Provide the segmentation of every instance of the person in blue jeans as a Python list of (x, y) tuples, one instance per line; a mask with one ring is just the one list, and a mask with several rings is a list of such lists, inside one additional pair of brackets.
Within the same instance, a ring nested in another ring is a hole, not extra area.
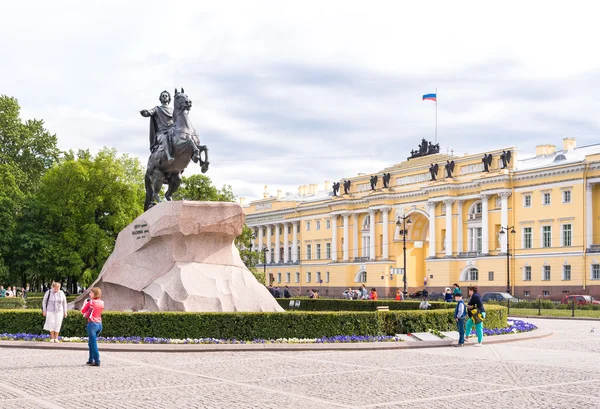
[(92, 366), (100, 366), (100, 359), (97, 341), (98, 336), (102, 330), (102, 320), (101, 315), (104, 308), (104, 302), (100, 299), (101, 295), (101, 288), (95, 287), (89, 292), (89, 297), (84, 304), (81, 311), (88, 321), (86, 329), (88, 336), (89, 358), (86, 364)]
[(476, 286), (470, 286), (468, 290), (470, 298), (467, 307), (467, 311), (469, 318), (466, 322), (466, 338), (469, 339), (473, 324), (475, 328), (478, 341), (474, 346), (477, 347), (481, 347), (483, 338), (483, 321), (486, 315), (483, 303), (480, 295)]
[(467, 314), (466, 307), (462, 298), (462, 293), (457, 291), (454, 295), (454, 299), (457, 304), (455, 308), (454, 315), (455, 322), (457, 323), (457, 329), (459, 333), (459, 340), (457, 344), (453, 345), (455, 347), (463, 347), (465, 338), (465, 323)]

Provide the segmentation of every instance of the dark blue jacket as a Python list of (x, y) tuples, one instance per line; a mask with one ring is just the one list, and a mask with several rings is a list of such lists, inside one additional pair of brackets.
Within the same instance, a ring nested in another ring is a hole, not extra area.
[(477, 308), (479, 312), (485, 312), (484, 306), (479, 293), (474, 293), (471, 297), (469, 301), (468, 306), (475, 307)]
[(447, 302), (451, 302), (453, 298), (453, 297), (452, 293), (445, 293), (445, 301)]

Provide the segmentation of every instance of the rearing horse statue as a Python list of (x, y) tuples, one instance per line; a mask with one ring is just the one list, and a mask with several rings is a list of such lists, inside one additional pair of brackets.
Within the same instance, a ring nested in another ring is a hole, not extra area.
[[(167, 184), (168, 188), (164, 198), (169, 202), (173, 195), (178, 189), (182, 181), (181, 174), (191, 160), (200, 164), (202, 173), (206, 172), (209, 166), (208, 155), (208, 148), (204, 145), (200, 145), (199, 139), (188, 115), (192, 106), (192, 102), (181, 87), (181, 93), (175, 89), (174, 99), (173, 124), (168, 130), (167, 135), (172, 151), (171, 155), (164, 149), (154, 149), (150, 156), (145, 176), (145, 184), (146, 194), (144, 211), (160, 202), (159, 193), (163, 184)], [(202, 152), (204, 152), (204, 159), (202, 159)]]

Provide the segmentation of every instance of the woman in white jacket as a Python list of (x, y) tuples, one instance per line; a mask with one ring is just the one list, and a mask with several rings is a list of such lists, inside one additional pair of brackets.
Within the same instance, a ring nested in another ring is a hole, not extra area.
[(60, 288), (60, 283), (53, 282), (50, 290), (48, 290), (44, 296), (42, 303), (43, 314), (46, 318), (43, 330), (51, 331), (50, 332), (51, 337), (50, 342), (56, 343), (57, 342), (63, 319), (67, 317), (67, 302), (65, 294)]

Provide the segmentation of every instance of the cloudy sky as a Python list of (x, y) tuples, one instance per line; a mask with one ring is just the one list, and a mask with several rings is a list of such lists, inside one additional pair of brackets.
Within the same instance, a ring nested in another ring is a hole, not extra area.
[[(279, 189), (296, 193), (298, 185), (334, 180), (364, 172), (373, 172), (405, 159), (422, 138), (434, 139), (435, 103), (421, 100), (421, 95), (438, 90), (438, 137), (443, 153), (451, 149), (458, 154), (517, 145), (523, 155), (534, 151), (535, 144), (550, 143), (562, 146), (562, 137), (576, 137), (579, 146), (598, 142), (600, 124), (598, 91), (600, 87), (599, 25), (589, 2), (507, 1), (493, 4), (488, 2), (310, 1), (168, 2), (148, 1), (33, 1), (3, 2), (0, 30), (0, 93), (18, 97), (24, 118), (44, 119), (49, 130), (57, 134), (61, 149), (113, 147), (148, 160), (148, 120), (139, 116), (139, 110), (157, 105), (160, 91), (182, 86), (194, 103), (190, 116), (203, 144), (210, 147), (211, 167), (208, 174), (217, 185), (231, 184), (236, 194), (250, 199), (262, 197), (264, 184), (273, 195)], [(194, 166), (185, 173), (197, 173)]]

